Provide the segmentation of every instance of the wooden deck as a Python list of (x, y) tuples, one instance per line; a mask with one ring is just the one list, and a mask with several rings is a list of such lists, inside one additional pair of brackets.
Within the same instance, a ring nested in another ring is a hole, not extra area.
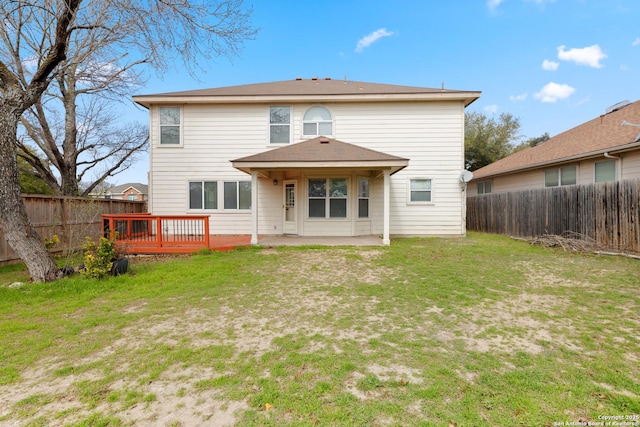
[[(230, 250), (239, 247), (251, 245), (251, 235), (209, 235), (209, 217), (195, 215), (165, 216), (146, 214), (132, 214), (102, 215), (103, 221), (103, 228), (105, 236), (115, 236), (118, 243), (124, 245), (127, 253), (132, 254), (158, 254), (191, 253), (208, 248), (215, 251)], [(382, 246), (382, 241), (379, 236), (337, 237), (261, 236), (258, 240), (258, 244), (264, 246), (300, 246), (311, 245), (334, 246)]]

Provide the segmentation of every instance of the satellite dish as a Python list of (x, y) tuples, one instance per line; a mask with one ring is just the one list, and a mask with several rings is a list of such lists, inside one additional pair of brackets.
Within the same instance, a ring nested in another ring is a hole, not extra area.
[(467, 170), (464, 170), (460, 177), (460, 181), (464, 183), (468, 183), (473, 177), (473, 173)]

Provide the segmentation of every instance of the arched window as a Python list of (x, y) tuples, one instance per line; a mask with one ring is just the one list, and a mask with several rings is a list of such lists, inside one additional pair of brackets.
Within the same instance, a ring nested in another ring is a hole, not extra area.
[(332, 122), (332, 118), (330, 112), (325, 107), (319, 106), (315, 106), (308, 109), (304, 115), (303, 120), (303, 136), (316, 136), (320, 135), (329, 136), (333, 135)]

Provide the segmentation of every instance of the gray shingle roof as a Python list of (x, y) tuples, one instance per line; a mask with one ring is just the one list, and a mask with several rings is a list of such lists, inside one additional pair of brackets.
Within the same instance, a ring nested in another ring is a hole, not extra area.
[(371, 162), (406, 161), (408, 159), (365, 148), (326, 137), (317, 137), (312, 139), (263, 152), (253, 155), (233, 160), (231, 162), (271, 162), (275, 163), (292, 162)]
[(217, 101), (224, 101), (224, 98), (241, 98), (246, 101), (250, 101), (255, 98), (278, 98), (295, 97), (293, 98), (344, 96), (355, 97), (363, 97), (372, 96), (381, 97), (388, 96), (423, 97), (464, 99), (467, 106), (481, 95), (479, 91), (466, 91), (446, 89), (371, 83), (346, 80), (320, 79), (296, 79), (291, 80), (214, 88), (134, 96), (134, 101), (147, 106), (156, 102), (169, 102), (173, 99), (183, 99), (188, 98), (190, 102)]

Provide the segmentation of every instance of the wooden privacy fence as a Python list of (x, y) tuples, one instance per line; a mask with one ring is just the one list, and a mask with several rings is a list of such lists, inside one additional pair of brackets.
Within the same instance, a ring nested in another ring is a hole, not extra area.
[(547, 234), (558, 235), (569, 232), (577, 234), (591, 240), (607, 249), (640, 253), (640, 180), (627, 180), (623, 181), (584, 185), (556, 187), (515, 192), (486, 194), (467, 198), (467, 230), (525, 237), (534, 237)]
[[(146, 202), (106, 199), (92, 199), (69, 197), (58, 197), (35, 195), (24, 195), (23, 198), (30, 220), (43, 239), (57, 235), (61, 242), (53, 248), (51, 252), (60, 252), (67, 249), (80, 249), (87, 235), (96, 239), (102, 232), (102, 223), (101, 214), (130, 213), (141, 213), (146, 211)], [(3, 231), (0, 225), (0, 264), (19, 259), (7, 243)]]

